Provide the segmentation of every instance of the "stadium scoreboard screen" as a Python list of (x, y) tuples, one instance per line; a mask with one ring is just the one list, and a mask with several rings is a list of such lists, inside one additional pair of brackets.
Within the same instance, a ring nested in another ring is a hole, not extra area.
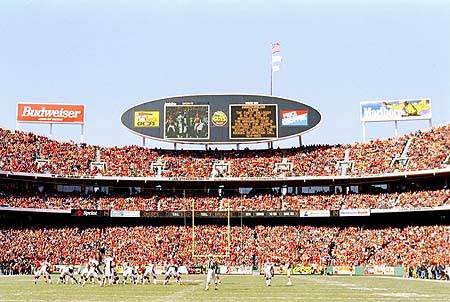
[(230, 139), (254, 139), (277, 138), (277, 105), (251, 104), (247, 104), (245, 105), (230, 105)]
[(200, 144), (225, 144), (265, 142), (297, 136), (317, 126), (321, 119), (320, 113), (314, 108), (301, 102), (284, 98), (262, 95), (248, 95), (224, 94), (222, 95), (201, 95), (179, 96), (147, 101), (130, 108), (122, 115), (121, 120), (124, 126), (134, 133), (148, 138), (172, 142)]

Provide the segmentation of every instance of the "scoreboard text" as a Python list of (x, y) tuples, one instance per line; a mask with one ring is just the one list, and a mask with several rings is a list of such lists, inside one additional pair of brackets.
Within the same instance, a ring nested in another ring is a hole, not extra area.
[(277, 105), (273, 104), (268, 105), (264, 104), (254, 104), (234, 105), (230, 105), (230, 139), (253, 139), (276, 138), (278, 137), (277, 129)]

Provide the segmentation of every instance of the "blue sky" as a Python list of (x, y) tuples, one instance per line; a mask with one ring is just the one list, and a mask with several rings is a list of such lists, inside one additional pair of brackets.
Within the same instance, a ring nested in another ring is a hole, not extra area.
[[(269, 92), (270, 41), (280, 41), (284, 59), (280, 72), (276, 73), (274, 94), (306, 102), (323, 112), (323, 123), (317, 128), (303, 137), (305, 144), (328, 143), (349, 143), (362, 140), (359, 118), (359, 102), (365, 100), (431, 97), (433, 108), (433, 125), (447, 123), (450, 119), (450, 1), (187, 1), (33, 1), (5, 0), (0, 2), (0, 109), (2, 113), (0, 127), (14, 128), (17, 101), (83, 103), (87, 107), (85, 136), (88, 143), (110, 146), (140, 144), (141, 140), (123, 127), (119, 121), (121, 113), (130, 107), (143, 101), (167, 96), (202, 93), (246, 93), (265, 94)], [(55, 125), (54, 137), (62, 140), (79, 140), (79, 126)], [(367, 138), (386, 137), (394, 135), (393, 124), (368, 124)], [(429, 126), (426, 121), (399, 123), (400, 134)], [(21, 129), (42, 134), (48, 134), (48, 126), (22, 125)], [(296, 144), (296, 139), (274, 144), (286, 147)], [(147, 145), (168, 147), (172, 145), (155, 142)]]

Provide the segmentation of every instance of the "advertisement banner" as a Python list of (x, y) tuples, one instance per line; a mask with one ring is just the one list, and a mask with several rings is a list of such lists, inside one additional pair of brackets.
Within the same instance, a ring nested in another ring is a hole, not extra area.
[(202, 274), (204, 270), (203, 266), (193, 266), (189, 268), (191, 269), (190, 270), (191, 274)]
[(330, 210), (301, 210), (300, 213), (300, 217), (330, 217)]
[(109, 210), (93, 210), (77, 209), (73, 209), (71, 210), (71, 214), (72, 216), (87, 217), (101, 217), (110, 216)]
[(395, 268), (390, 266), (366, 266), (364, 269), (364, 275), (387, 275), (394, 276), (395, 274)]
[(292, 274), (309, 275), (314, 273), (314, 268), (310, 266), (297, 266), (292, 269)]
[(221, 127), (226, 125), (228, 121), (227, 115), (222, 111), (217, 111), (213, 113), (212, 118), (212, 122), (214, 126)]
[(281, 115), (282, 113), (282, 126), (307, 126), (308, 124), (308, 110), (282, 110)]
[(250, 275), (253, 273), (252, 268), (251, 266), (232, 266), (228, 267), (228, 274), (235, 275)]
[(180, 267), (179, 265), (178, 271), (179, 273), (185, 275), (189, 274), (187, 267), (183, 265), (181, 265)]
[(84, 124), (84, 115), (85, 109), (84, 105), (60, 104), (49, 104), (23, 103), (17, 103), (17, 113), (16, 120), (17, 122), (36, 123), (63, 123)]
[(185, 212), (179, 211), (170, 211), (166, 212), (168, 217), (183, 217)]
[[(277, 275), (283, 274), (287, 274), (287, 267), (285, 266), (274, 266), (274, 274)], [(261, 273), (262, 274), (264, 274), (263, 270)]]
[(164, 215), (162, 214), (166, 212), (152, 211), (140, 211), (140, 217), (159, 217)]
[(412, 120), (431, 119), (432, 115), (431, 110), (431, 101), (428, 99), (406, 99), (402, 100), (389, 100), (365, 102), (360, 102), (360, 118), (362, 122), (398, 121), (407, 120)]
[(341, 217), (352, 216), (370, 216), (370, 209), (342, 209), (338, 212)]
[(352, 266), (333, 266), (333, 275), (354, 275), (355, 273), (354, 267)]
[(217, 271), (221, 274), (227, 274), (229, 273), (228, 266), (224, 265), (219, 265), (218, 268), (219, 270)]
[(110, 217), (140, 217), (140, 211), (136, 211), (122, 210), (111, 210), (110, 215)]
[(146, 128), (159, 127), (160, 125), (160, 112), (158, 111), (135, 111), (134, 118), (134, 126), (140, 128)]

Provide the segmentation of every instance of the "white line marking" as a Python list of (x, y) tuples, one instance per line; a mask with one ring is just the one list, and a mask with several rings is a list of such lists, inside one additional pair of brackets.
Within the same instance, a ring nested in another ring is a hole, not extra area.
[(450, 283), (450, 281), (448, 280), (443, 280), (429, 279), (411, 278), (397, 277), (379, 276), (366, 276), (364, 277), (374, 278), (389, 279), (413, 281), (431, 282), (444, 283)]

